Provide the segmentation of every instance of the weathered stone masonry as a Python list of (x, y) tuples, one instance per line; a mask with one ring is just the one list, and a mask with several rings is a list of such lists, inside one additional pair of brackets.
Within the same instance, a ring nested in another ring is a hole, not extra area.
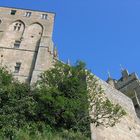
[(140, 118), (140, 81), (136, 73), (133, 73), (129, 74), (128, 70), (124, 69), (121, 70), (122, 75), (120, 79), (118, 80), (114, 79), (110, 77), (109, 77), (107, 81), (110, 85), (123, 93), (127, 96), (131, 98), (135, 107), (135, 109), (137, 113), (137, 114)]
[(52, 40), (52, 35), (55, 15), (54, 13), (46, 12), (42, 12), (29, 10), (25, 10), (13, 8), (0, 7), (0, 64), (4, 66), (7, 66), (9, 70), (13, 73), (14, 77), (19, 79), (22, 82), (32, 82), (36, 81), (37, 77), (42, 71), (46, 70), (52, 66), (54, 60), (57, 59), (57, 53), (54, 47)]
[(114, 126), (112, 127), (107, 127), (107, 128), (103, 126), (95, 127), (94, 124), (91, 124), (92, 140), (140, 140), (140, 121), (137, 117), (133, 104), (130, 98), (126, 96), (119, 91), (114, 88), (110, 85), (103, 81), (99, 79), (99, 84), (101, 84), (105, 94), (110, 100), (116, 104), (118, 104), (122, 106), (122, 108), (124, 108), (127, 113), (124, 117), (119, 120), (121, 121)]

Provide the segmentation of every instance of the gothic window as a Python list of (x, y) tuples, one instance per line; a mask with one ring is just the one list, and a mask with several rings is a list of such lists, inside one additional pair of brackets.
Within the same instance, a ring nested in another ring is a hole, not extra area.
[(14, 74), (15, 73), (19, 73), (20, 67), (21, 67), (21, 63), (19, 62), (16, 63)]
[(46, 14), (42, 14), (41, 17), (42, 19), (46, 19), (47, 21), (48, 15)]
[(9, 26), (8, 30), (11, 32), (12, 31), (16, 31), (23, 32), (25, 28), (25, 26), (23, 22), (19, 20), (14, 22)]
[(19, 48), (20, 46), (21, 41), (15, 41), (14, 46), (14, 48)]
[(30, 17), (31, 16), (31, 12), (26, 12), (25, 15), (26, 17)]
[(19, 22), (17, 23), (15, 23), (14, 27), (14, 31), (20, 31), (21, 27), (22, 24)]
[(14, 15), (16, 14), (16, 10), (11, 10), (11, 13), (9, 14)]

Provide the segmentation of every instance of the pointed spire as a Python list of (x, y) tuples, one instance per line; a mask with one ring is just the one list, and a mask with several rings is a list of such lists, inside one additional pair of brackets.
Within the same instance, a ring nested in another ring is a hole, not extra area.
[(116, 80), (112, 78), (110, 72), (108, 70), (108, 78), (106, 82), (113, 87), (115, 87), (115, 84)]
[(120, 65), (121, 71), (125, 70), (124, 69), (120, 63)]
[(67, 65), (70, 65), (70, 59), (67, 59)]
[(108, 73), (108, 78), (111, 78), (111, 75), (109, 70)]
[(57, 47), (54, 47), (53, 52), (53, 54), (54, 58), (58, 58), (58, 52)]
[(120, 64), (122, 76), (123, 78), (127, 78), (129, 75), (129, 73), (127, 69), (123, 68), (121, 64)]
[(113, 79), (111, 76), (110, 71), (107, 71), (108, 75), (108, 77), (107, 81), (112, 81)]

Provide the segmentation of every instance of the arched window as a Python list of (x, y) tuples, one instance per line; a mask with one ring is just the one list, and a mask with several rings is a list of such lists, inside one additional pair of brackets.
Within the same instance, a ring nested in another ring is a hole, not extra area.
[(19, 21), (18, 23), (15, 23), (14, 27), (14, 31), (20, 31), (22, 25)]
[(18, 31), (23, 32), (25, 27), (24, 23), (21, 21), (16, 21), (14, 22), (10, 25), (8, 30), (11, 31)]

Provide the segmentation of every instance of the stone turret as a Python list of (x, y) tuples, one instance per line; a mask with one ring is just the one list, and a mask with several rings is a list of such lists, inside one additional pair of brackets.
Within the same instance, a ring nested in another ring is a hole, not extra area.
[(111, 85), (111, 86), (115, 88), (115, 85), (117, 81), (111, 77), (110, 72), (108, 72), (108, 76), (107, 83)]
[[(108, 78), (107, 83), (111, 85), (113, 87), (120, 91), (132, 99), (134, 105), (137, 112), (140, 112), (140, 81), (136, 73), (131, 73), (130, 75), (127, 69), (121, 69), (121, 73), (122, 75), (120, 79), (119, 80), (111, 79), (113, 78)], [(140, 116), (140, 113), (138, 113), (138, 116)]]
[(122, 77), (124, 80), (128, 78), (129, 76), (128, 70), (127, 69), (123, 69), (122, 71), (121, 69)]

